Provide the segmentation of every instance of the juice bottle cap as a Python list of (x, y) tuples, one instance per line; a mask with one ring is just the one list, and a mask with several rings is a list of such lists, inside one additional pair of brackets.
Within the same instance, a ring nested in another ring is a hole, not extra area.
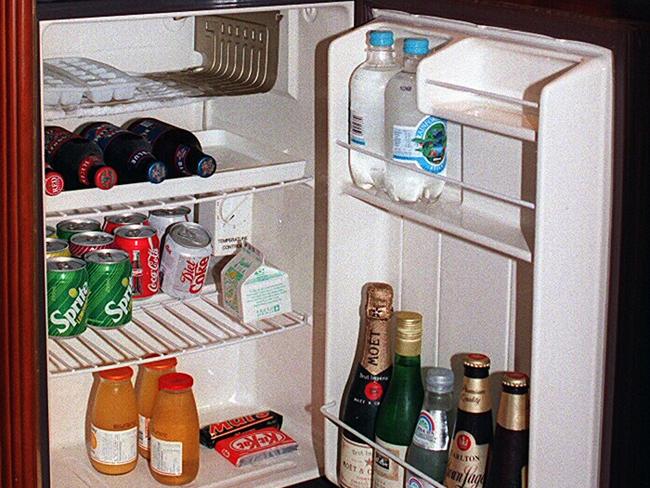
[(415, 55), (419, 56), (428, 54), (429, 50), (428, 39), (424, 38), (408, 38), (404, 40), (403, 48), (403, 52), (408, 55)]
[(447, 393), (453, 391), (454, 383), (454, 375), (452, 370), (445, 368), (437, 367), (433, 367), (426, 370), (425, 382), (427, 391), (439, 393)]
[[(143, 368), (144, 367), (148, 369), (159, 370), (171, 369), (177, 367), (177, 359), (174, 357), (168, 358), (143, 364)], [(146, 356), (146, 358), (155, 357), (159, 354), (151, 354)]]
[(114, 381), (121, 381), (126, 380), (131, 378), (133, 374), (132, 368), (128, 367), (120, 367), (102, 371), (98, 374), (101, 378)]
[(167, 390), (176, 391), (185, 390), (191, 388), (193, 384), (193, 379), (190, 375), (183, 373), (169, 373), (160, 377), (159, 382), (159, 390)]
[(394, 41), (393, 32), (385, 30), (375, 30), (370, 32), (368, 38), (370, 45), (374, 47), (388, 47), (393, 45)]

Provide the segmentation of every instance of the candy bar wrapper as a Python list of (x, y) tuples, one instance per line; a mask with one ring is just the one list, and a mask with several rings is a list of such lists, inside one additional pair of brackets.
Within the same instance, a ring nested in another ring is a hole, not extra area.
[(296, 450), (299, 445), (290, 436), (276, 428), (270, 427), (251, 431), (232, 437), (218, 441), (215, 447), (215, 450), (237, 467), (244, 466), (289, 452)]
[(283, 419), (282, 415), (270, 410), (257, 413), (210, 424), (200, 429), (200, 440), (201, 444), (212, 449), (219, 440), (225, 439), (254, 429), (260, 429), (270, 427), (281, 428)]

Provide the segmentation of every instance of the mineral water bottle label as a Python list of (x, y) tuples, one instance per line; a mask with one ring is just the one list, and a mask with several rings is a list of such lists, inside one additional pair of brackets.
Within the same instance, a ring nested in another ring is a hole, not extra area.
[(448, 449), (449, 441), (447, 414), (445, 411), (435, 410), (431, 412), (422, 410), (417, 421), (414, 433), (413, 441), (416, 446), (433, 451), (445, 451)]
[(166, 441), (159, 439), (152, 435), (150, 439), (150, 446), (151, 454), (150, 461), (151, 469), (157, 473), (162, 475), (173, 476), (178, 476), (182, 474), (182, 458), (183, 446), (182, 442), (172, 441)]
[(372, 467), (373, 451), (371, 447), (366, 444), (355, 442), (343, 436), (341, 438), (339, 480), (339, 485), (344, 488), (370, 488), (372, 483)]
[(138, 446), (145, 450), (149, 450), (149, 428), (150, 418), (138, 414), (139, 425), (138, 428)]
[(349, 135), (351, 144), (363, 145), (364, 147), (367, 143), (364, 131), (364, 115), (357, 111), (350, 109), (350, 131)]
[[(404, 469), (398, 464), (388, 458), (379, 451), (375, 451), (373, 468), (374, 470), (372, 488), (403, 488), (404, 484)], [(402, 446), (389, 443), (377, 438), (375, 442), (396, 456), (401, 459), (405, 459), (408, 446)]]
[(482, 488), (485, 480), (485, 473), (489, 444), (477, 444), (476, 440), (472, 434), (466, 431), (460, 431), (455, 434), (449, 457), (449, 460), (445, 477), (445, 487), (450, 488)]
[(90, 457), (95, 461), (102, 464), (111, 465), (121, 465), (133, 462), (137, 456), (137, 427), (121, 431), (106, 431), (91, 424), (91, 442)]
[(393, 141), (392, 156), (394, 160), (405, 162), (412, 162), (425, 171), (436, 174), (442, 172), (446, 166), (446, 145), (447, 141), (446, 128), (446, 121), (432, 116), (425, 116), (415, 126), (393, 125)]

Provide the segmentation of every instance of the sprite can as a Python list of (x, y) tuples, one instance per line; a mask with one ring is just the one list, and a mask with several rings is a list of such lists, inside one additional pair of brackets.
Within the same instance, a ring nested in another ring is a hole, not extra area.
[(88, 276), (85, 262), (79, 259), (68, 257), (55, 257), (47, 260), (47, 297), (48, 333), (50, 337), (61, 338), (75, 337), (83, 333), (86, 328), (86, 317), (87, 301), (89, 293)]
[(65, 240), (59, 239), (50, 238), (46, 238), (46, 253), (48, 258), (57, 257), (67, 257), (71, 256), (68, 244)]
[(99, 222), (93, 219), (85, 218), (77, 218), (75, 219), (71, 219), (60, 221), (56, 226), (56, 232), (59, 239), (69, 241), (71, 236), (77, 233), (92, 231), (100, 231), (100, 226)]
[(88, 272), (90, 293), (86, 320), (88, 325), (95, 328), (115, 328), (126, 324), (131, 321), (132, 313), (132, 289), (131, 285), (132, 267), (129, 256), (125, 251), (114, 249), (103, 249), (90, 252), (85, 256)]

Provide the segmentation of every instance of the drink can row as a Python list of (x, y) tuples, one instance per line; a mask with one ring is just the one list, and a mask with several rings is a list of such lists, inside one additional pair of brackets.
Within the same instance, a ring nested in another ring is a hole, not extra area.
[(208, 273), (211, 250), (211, 238), (208, 232), (197, 223), (181, 222), (172, 225), (168, 230), (162, 251), (161, 263), (162, 285), (162, 290), (172, 297), (185, 298), (197, 295), (202, 289)]
[(67, 257), (71, 256), (68, 243), (65, 240), (52, 238), (46, 238), (46, 254), (48, 258), (57, 257)]
[(86, 315), (89, 293), (88, 274), (85, 261), (71, 257), (54, 257), (47, 260), (47, 299), (48, 333), (50, 337), (64, 338), (78, 336), (86, 330)]
[(160, 265), (159, 240), (154, 229), (148, 226), (140, 225), (127, 225), (115, 229), (115, 247), (124, 250), (129, 256), (133, 270), (132, 289), (133, 299), (144, 298), (154, 295), (159, 291), (160, 281), (159, 273)]

